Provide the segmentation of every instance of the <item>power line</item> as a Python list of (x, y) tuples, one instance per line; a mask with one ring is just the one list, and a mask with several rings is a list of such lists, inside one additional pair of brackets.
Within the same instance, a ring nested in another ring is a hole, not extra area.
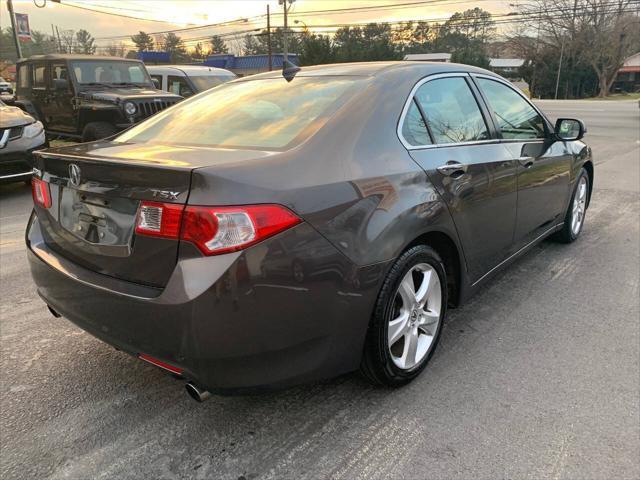
[(95, 13), (99, 13), (118, 17), (127, 18), (146, 21), (160, 23), (169, 24), (173, 22), (161, 20), (147, 18), (143, 18), (135, 16), (127, 15), (125, 14), (93, 9), (83, 6), (66, 2), (64, 3), (60, 2), (59, 4), (62, 5)]
[[(337, 9), (317, 10), (298, 12), (294, 12), (290, 14), (291, 18), (298, 17), (329, 13), (338, 15), (366, 11), (376, 11), (392, 9), (414, 8), (426, 5), (431, 5), (435, 4), (442, 5), (466, 3), (473, 3), (468, 0), (423, 0), (419, 1), (398, 3), (375, 6), (352, 7)], [(148, 32), (149, 35), (183, 32), (229, 25), (242, 22), (245, 23), (267, 19), (265, 14), (255, 16), (217, 23), (153, 32)], [(135, 34), (104, 37), (97, 38), (97, 40), (114, 40), (128, 38)], [(283, 12), (273, 12), (270, 17), (282, 16)], [(476, 2), (485, 2), (491, 0), (476, 0)]]

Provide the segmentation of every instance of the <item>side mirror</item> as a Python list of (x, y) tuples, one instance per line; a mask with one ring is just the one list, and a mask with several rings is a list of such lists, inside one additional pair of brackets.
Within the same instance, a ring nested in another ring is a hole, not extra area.
[(55, 90), (60, 91), (64, 91), (68, 90), (69, 86), (69, 84), (68, 80), (64, 79), (54, 79), (53, 82), (53, 86)]
[(583, 138), (587, 131), (586, 127), (582, 121), (577, 119), (560, 118), (556, 121), (554, 133), (558, 139), (565, 140), (579, 140)]
[(161, 85), (160, 80), (156, 78), (152, 78), (152, 81), (156, 89), (161, 89)]

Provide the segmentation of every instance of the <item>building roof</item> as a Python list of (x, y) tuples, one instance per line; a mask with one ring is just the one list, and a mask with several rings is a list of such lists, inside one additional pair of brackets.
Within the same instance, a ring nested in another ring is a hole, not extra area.
[(490, 58), (490, 67), (495, 68), (518, 68), (525, 64), (525, 59), (511, 58)]
[(622, 67), (618, 72), (640, 72), (640, 52), (632, 55), (626, 59)]
[(450, 61), (452, 55), (449, 53), (427, 53), (423, 54), (409, 54), (405, 55), (403, 60), (414, 61)]

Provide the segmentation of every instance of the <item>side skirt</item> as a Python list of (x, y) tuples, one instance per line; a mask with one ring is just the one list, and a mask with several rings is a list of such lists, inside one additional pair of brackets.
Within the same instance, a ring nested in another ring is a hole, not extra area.
[(565, 222), (562, 222), (549, 229), (529, 243), (507, 258), (494, 267), (472, 284), (471, 287), (474, 288), (500, 269), (524, 254), (531, 248), (549, 236), (562, 228)]

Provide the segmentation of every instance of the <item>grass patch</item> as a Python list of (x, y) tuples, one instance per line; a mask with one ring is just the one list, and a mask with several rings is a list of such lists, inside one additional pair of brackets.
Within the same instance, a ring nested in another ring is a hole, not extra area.
[(587, 99), (588, 100), (600, 101), (601, 100), (640, 100), (640, 92), (636, 93), (621, 93), (611, 94), (608, 96), (603, 98), (599, 97), (595, 97)]

